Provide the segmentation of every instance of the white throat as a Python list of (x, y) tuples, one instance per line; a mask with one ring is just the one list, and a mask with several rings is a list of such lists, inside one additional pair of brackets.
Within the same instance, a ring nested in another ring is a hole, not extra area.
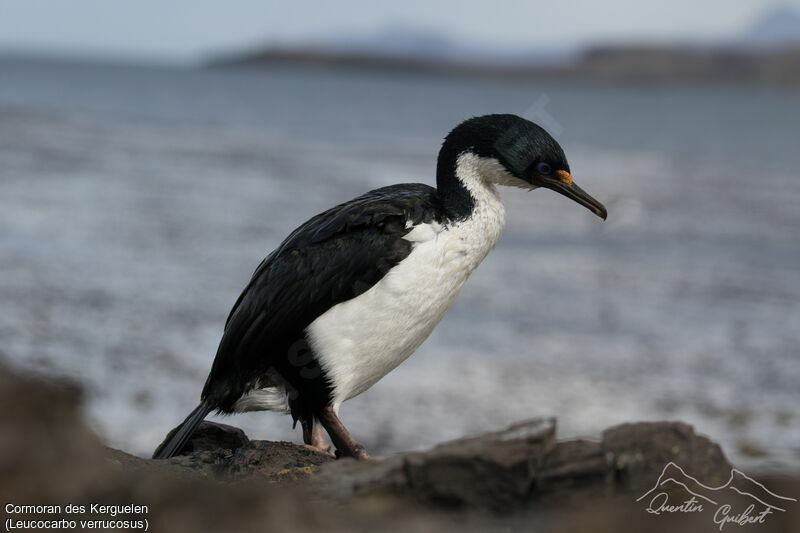
[(530, 190), (536, 189), (537, 187), (512, 175), (496, 158), (481, 157), (473, 153), (465, 152), (456, 159), (456, 177), (473, 196), (476, 201), (480, 201), (484, 190), (488, 189), (494, 191), (494, 185), (499, 185), (515, 187)]
[(511, 175), (497, 159), (482, 157), (468, 152), (460, 155), (456, 162), (455, 175), (472, 197), (474, 205), (471, 215), (465, 220), (457, 223), (456, 226), (469, 226), (469, 230), (481, 235), (475, 240), (480, 241), (486, 253), (495, 245), (505, 222), (505, 209), (496, 185), (502, 185), (530, 189), (535, 187)]

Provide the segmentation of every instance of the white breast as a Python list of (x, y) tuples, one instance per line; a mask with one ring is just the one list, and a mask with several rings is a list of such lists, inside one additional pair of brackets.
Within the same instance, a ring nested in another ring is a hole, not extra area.
[[(464, 153), (457, 160), (456, 174), (476, 202), (472, 214), (468, 219), (443, 226), (436, 223), (415, 225), (404, 238), (414, 243), (410, 254), (367, 291), (355, 298), (333, 306), (305, 329), (310, 342), (333, 386), (332, 404), (337, 411), (342, 402), (363, 392), (411, 355), (429, 335), (447, 311), (467, 278), (495, 245), (503, 228), (505, 216), (504, 208), (494, 183), (528, 188), (532, 187), (508, 174), (498, 161)], [(241, 411), (269, 409), (289, 412), (284, 389), (271, 387), (251, 391), (238, 400), (234, 409)]]
[(311, 344), (333, 386), (333, 405), (337, 410), (342, 402), (363, 392), (411, 355), (429, 335), (447, 311), (469, 275), (496, 244), (504, 223), (504, 209), (494, 185), (481, 183), (479, 191), (471, 191), (476, 198), (476, 206), (471, 218), (443, 227), (435, 223), (416, 225), (404, 238), (414, 243), (412, 252), (370, 289), (356, 298), (334, 306), (311, 323), (306, 330)]

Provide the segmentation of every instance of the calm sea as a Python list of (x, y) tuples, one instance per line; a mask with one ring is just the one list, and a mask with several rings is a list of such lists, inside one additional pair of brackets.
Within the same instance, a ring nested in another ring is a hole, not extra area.
[[(441, 138), (463, 118), (490, 112), (521, 113), (550, 129), (564, 146), (577, 182), (609, 207), (607, 223), (551, 191), (506, 191), (508, 226), (496, 249), (473, 275), (444, 321), (415, 355), (368, 392), (344, 405), (340, 415), (356, 436), (375, 455), (416, 448), (537, 416), (558, 416), (561, 436), (595, 436), (608, 425), (635, 420), (682, 419), (719, 442), (738, 465), (760, 470), (800, 467), (800, 94), (772, 89), (718, 85), (588, 83), (400, 74), (280, 66), (258, 71), (180, 69), (1, 59), (0, 78), (0, 353), (19, 366), (79, 380), (87, 389), (87, 416), (111, 445), (144, 455), (196, 404), (228, 311), (257, 264), (292, 229), (322, 209), (378, 186), (407, 181), (432, 183)], [(288, 417), (261, 412), (228, 419), (256, 438), (300, 440)]]

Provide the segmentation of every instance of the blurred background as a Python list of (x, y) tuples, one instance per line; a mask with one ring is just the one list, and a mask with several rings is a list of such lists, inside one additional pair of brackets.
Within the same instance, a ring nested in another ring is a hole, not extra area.
[[(507, 228), (496, 249), (473, 275), (443, 322), (415, 355), (365, 394), (343, 405), (341, 417), (368, 450), (378, 455), (418, 448), (537, 416), (557, 416), (562, 436), (595, 436), (608, 425), (637, 420), (681, 419), (722, 444), (735, 465), (757, 471), (800, 469), (800, 34), (800, 2), (677, 0), (657, 6), (630, 0), (551, 2), (464, 2), (425, 0), (383, 5), (359, 0), (335, 2), (75, 1), (47, 3), (3, 0), (0, 17), (0, 354), (20, 368), (76, 380), (87, 388), (87, 418), (110, 445), (145, 456), (196, 404), (230, 308), (260, 260), (296, 226), (323, 209), (376, 187), (401, 182), (434, 182), (436, 156), (444, 134), (467, 117), (494, 112), (520, 114), (545, 126), (563, 145), (578, 183), (609, 207), (607, 223), (550, 191), (506, 190)], [(260, 412), (226, 419), (255, 438), (301, 440), (288, 417)]]

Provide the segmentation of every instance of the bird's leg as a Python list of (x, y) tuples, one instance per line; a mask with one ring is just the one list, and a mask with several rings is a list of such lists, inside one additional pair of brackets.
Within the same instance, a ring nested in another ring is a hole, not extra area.
[(301, 422), (303, 433), (303, 440), (306, 447), (325, 454), (332, 455), (330, 444), (327, 443), (322, 430), (322, 426), (312, 418), (307, 420), (304, 417)]
[(353, 457), (360, 460), (369, 458), (363, 446), (355, 441), (338, 417), (332, 406), (328, 404), (318, 415), (319, 420), (331, 438), (338, 452), (345, 456)]

